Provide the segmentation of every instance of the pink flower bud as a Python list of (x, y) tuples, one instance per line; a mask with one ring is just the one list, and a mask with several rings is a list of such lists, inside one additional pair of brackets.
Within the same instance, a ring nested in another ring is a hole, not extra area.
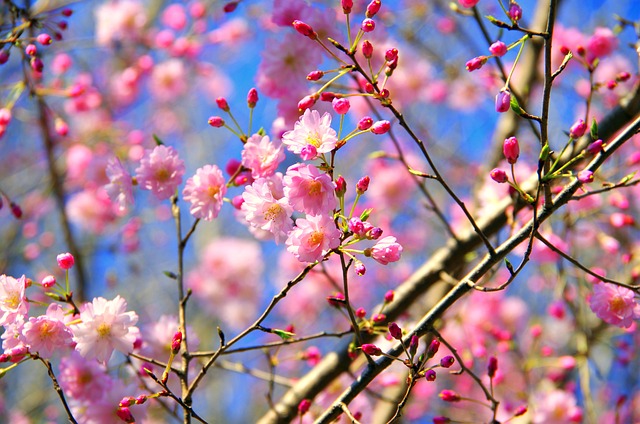
[(494, 168), (490, 173), (491, 178), (495, 181), (499, 183), (505, 183), (508, 181), (508, 177), (505, 171), (502, 170), (498, 168)]
[(37, 48), (35, 44), (30, 44), (26, 46), (25, 50), (25, 54), (29, 56), (35, 56), (37, 52)]
[(369, 59), (372, 57), (373, 53), (373, 46), (370, 41), (366, 40), (362, 43), (362, 52), (365, 58)]
[(306, 79), (310, 81), (317, 81), (321, 79), (324, 75), (324, 72), (319, 70), (316, 70), (311, 72), (307, 75)]
[(593, 154), (597, 154), (601, 152), (602, 150), (603, 142), (600, 138), (590, 144), (586, 149), (588, 153)]
[(4, 125), (5, 126), (9, 124), (12, 118), (12, 113), (10, 109), (6, 108), (0, 108), (0, 125)]
[(374, 87), (371, 83), (367, 82), (364, 85), (364, 90), (369, 94), (373, 94), (375, 90)]
[(332, 102), (332, 106), (335, 112), (341, 115), (343, 115), (347, 113), (350, 108), (350, 103), (348, 99), (344, 98), (334, 98)]
[(59, 267), (64, 270), (67, 270), (73, 267), (75, 260), (72, 254), (67, 252), (68, 253), (64, 253), (57, 255), (57, 262)]
[(366, 273), (366, 269), (365, 265), (361, 262), (356, 262), (355, 267), (355, 271), (358, 276), (362, 276)]
[(241, 207), (244, 202), (244, 199), (241, 194), (232, 198), (231, 201), (232, 206), (237, 210), (241, 210)]
[(352, 10), (353, 4), (353, 0), (341, 0), (341, 3), (344, 15), (345, 14), (350, 14)]
[(56, 283), (56, 279), (55, 276), (51, 275), (48, 275), (44, 277), (41, 283), (43, 287), (48, 289), (49, 288), (53, 287)]
[(231, 13), (237, 9), (238, 3), (237, 1), (231, 1), (233, 2), (226, 3), (223, 7), (223, 11), (226, 13)]
[(247, 97), (247, 101), (249, 108), (254, 108), (256, 105), (259, 99), (258, 93), (256, 89), (255, 88), (251, 88), (248, 93)]
[(593, 182), (594, 179), (594, 175), (592, 171), (588, 170), (584, 170), (579, 172), (577, 177), (580, 182), (584, 184)]
[(299, 101), (298, 105), (298, 109), (301, 113), (308, 109), (312, 107), (316, 102), (319, 97), (316, 93), (312, 95), (308, 95)]
[(314, 145), (310, 144), (308, 144), (301, 149), (300, 155), (303, 160), (312, 160), (316, 158), (318, 156), (317, 149)]
[(208, 123), (210, 126), (218, 128), (224, 126), (225, 122), (224, 119), (218, 116), (213, 116), (208, 119)]
[(327, 91), (323, 91), (320, 95), (320, 100), (326, 102), (331, 102), (335, 99), (340, 97), (342, 96), (334, 92)]
[(385, 51), (385, 60), (388, 62), (392, 62), (398, 59), (398, 52), (397, 48), (392, 48)]
[(126, 396), (122, 398), (122, 399), (119, 403), (119, 407), (127, 407), (133, 405), (131, 404), (135, 404), (135, 398), (131, 396)]
[(138, 396), (135, 399), (135, 403), (139, 405), (140, 404), (144, 404), (147, 400), (148, 399), (146, 395), (143, 394)]
[(471, 8), (475, 6), (479, 1), (480, 0), (458, 0), (458, 1), (462, 7), (469, 8)]
[(527, 406), (521, 406), (517, 408), (514, 414), (514, 416), (521, 416), (525, 414), (528, 410)]
[(33, 57), (30, 62), (30, 65), (33, 70), (37, 72), (42, 72), (43, 68), (44, 68), (44, 64), (41, 59), (37, 57)]
[[(437, 416), (433, 418), (433, 424), (446, 424), (451, 422), (451, 421), (448, 417), (442, 416)], [(458, 0), (461, 1), (463, 0)]]
[(496, 95), (495, 104), (495, 108), (496, 112), (501, 113), (507, 112), (510, 108), (511, 94), (509, 90), (502, 90)]
[(21, 218), (23, 214), (22, 210), (19, 205), (13, 202), (10, 203), (10, 208), (12, 213), (16, 219), (20, 219)]
[(461, 396), (455, 392), (451, 390), (442, 390), (439, 396), (443, 401), (448, 402), (458, 402), (461, 400)]
[(488, 58), (485, 56), (478, 56), (468, 61), (465, 66), (468, 71), (471, 72), (478, 69), (482, 68), (482, 66), (487, 62)]
[(501, 41), (496, 41), (496, 42), (492, 44), (489, 48), (490, 52), (495, 56), (500, 57), (504, 56), (507, 52), (507, 47), (505, 43)]
[(390, 122), (386, 120), (382, 120), (374, 123), (371, 127), (371, 132), (374, 134), (379, 135), (384, 134), (390, 130)]
[(428, 381), (435, 381), (437, 376), (435, 370), (431, 369), (430, 369), (425, 372), (425, 379)]
[(385, 322), (387, 318), (385, 314), (381, 313), (380, 313), (373, 316), (372, 319), (374, 322), (375, 323), (381, 323)]
[(503, 147), (503, 152), (506, 159), (508, 163), (512, 164), (516, 163), (519, 156), (519, 145), (518, 141), (516, 137), (510, 137), (504, 140)]
[(57, 134), (63, 137), (67, 135), (69, 130), (68, 126), (66, 122), (59, 118), (56, 118), (54, 122), (54, 129)]
[(585, 133), (587, 129), (587, 124), (581, 119), (580, 119), (572, 125), (570, 129), (570, 137), (574, 139), (576, 139), (583, 136)]
[(369, 229), (368, 229), (366, 235), (368, 239), (375, 240), (379, 239), (383, 232), (382, 228), (377, 227), (373, 227)]
[(366, 354), (372, 356), (378, 356), (382, 354), (382, 350), (373, 344), (362, 344), (361, 346), (361, 350)]
[(219, 108), (224, 111), (227, 112), (230, 110), (227, 100), (223, 97), (219, 97), (216, 99), (216, 103)]
[(8, 60), (10, 56), (9, 52), (10, 51), (2, 49), (4, 50), (0, 50), (0, 65), (1, 65), (5, 64)]
[(394, 322), (388, 325), (388, 330), (390, 334), (393, 338), (397, 340), (401, 340), (402, 338), (402, 331), (400, 327)]
[(616, 77), (616, 80), (620, 82), (624, 82), (630, 79), (631, 75), (629, 72), (623, 71), (624, 72), (620, 72)]
[(430, 344), (426, 352), (427, 359), (428, 358), (432, 358), (438, 351), (440, 347), (441, 343), (437, 339), (433, 339)]
[(373, 124), (373, 120), (370, 116), (365, 116), (358, 122), (357, 127), (359, 130), (364, 131), (370, 128)]
[(368, 5), (366, 9), (366, 17), (368, 18), (372, 18), (377, 14), (380, 9), (381, 5), (381, 1), (379, 0), (372, 0)]
[[(391, 262), (395, 262), (399, 260), (402, 254), (403, 248), (400, 244), (396, 242), (396, 238), (392, 236), (387, 236), (376, 243), (369, 251), (369, 256), (381, 264), (386, 265)], [(366, 249), (365, 254), (366, 256), (367, 250)]]
[(370, 180), (369, 176), (364, 176), (366, 177), (363, 177), (359, 180), (358, 181), (356, 185), (356, 190), (357, 194), (361, 195), (365, 193), (367, 191), (370, 181)]
[(177, 354), (179, 352), (183, 336), (181, 331), (177, 331), (174, 335), (172, 339), (171, 345), (171, 349), (173, 354)]
[(316, 40), (317, 38), (317, 33), (313, 30), (311, 26), (299, 20), (294, 20), (292, 24), (296, 31), (305, 36), (311, 38), (309, 39)]
[(449, 355), (447, 355), (440, 360), (440, 365), (444, 368), (449, 368), (454, 364), (455, 360), (455, 359), (453, 356)]
[(43, 34), (39, 34), (36, 38), (37, 42), (41, 44), (42, 45), (49, 45), (52, 43), (52, 39), (50, 35), (46, 33), (41, 33)]
[(386, 303), (390, 303), (394, 300), (395, 294), (396, 293), (392, 290), (389, 290), (385, 293), (384, 298), (384, 302)]
[(335, 192), (338, 197), (343, 197), (346, 192), (347, 188), (347, 184), (346, 181), (342, 175), (339, 175), (337, 179), (335, 180), (336, 186)]
[(310, 408), (311, 404), (311, 401), (308, 399), (305, 399), (301, 400), (298, 406), (298, 411), (300, 415), (305, 415), (303, 414), (307, 413)]
[(362, 31), (366, 33), (371, 32), (375, 29), (375, 21), (371, 19), (367, 18), (368, 19), (364, 19), (361, 25), (361, 27)]
[(518, 22), (522, 17), (522, 10), (520, 6), (516, 3), (515, 2), (511, 2), (509, 9), (509, 15), (513, 22)]
[(489, 359), (487, 371), (489, 377), (492, 378), (494, 377), (496, 372), (498, 368), (498, 365), (497, 358), (493, 356), (489, 358)]
[(120, 407), (116, 412), (116, 414), (120, 419), (126, 423), (135, 423), (135, 419), (132, 414), (129, 408), (127, 407)]
[(360, 318), (364, 318), (366, 315), (366, 311), (364, 308), (360, 307), (355, 312), (356, 317)]

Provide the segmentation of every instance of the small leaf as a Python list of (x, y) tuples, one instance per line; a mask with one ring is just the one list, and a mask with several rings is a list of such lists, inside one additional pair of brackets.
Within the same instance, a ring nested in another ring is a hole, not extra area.
[(507, 268), (512, 275), (514, 273), (514, 269), (513, 266), (507, 258), (505, 258), (504, 261)]
[(164, 145), (164, 144), (160, 138), (157, 135), (153, 134), (153, 138), (157, 146), (159, 146)]
[(163, 271), (163, 274), (169, 278), (175, 280), (177, 280), (177, 274), (174, 273), (170, 271)]
[(598, 126), (597, 122), (595, 118), (593, 118), (590, 130), (591, 139), (596, 140), (598, 139)]
[(492, 24), (500, 28), (511, 28), (511, 25), (499, 20), (496, 18), (490, 15), (485, 15), (485, 18), (489, 20)]
[(632, 172), (634, 173), (629, 174), (624, 177), (619, 181), (618, 185), (624, 185), (631, 181), (637, 172)]
[(295, 335), (294, 333), (283, 330), (278, 329), (274, 329), (273, 328), (272, 333), (275, 334), (285, 341), (290, 339)]
[(524, 111), (520, 106), (517, 100), (516, 96), (512, 95), (510, 98), (510, 108), (516, 113), (520, 115), (520, 114), (524, 112)]
[(221, 346), (226, 346), (225, 335), (221, 328), (218, 325), (217, 329), (218, 335), (220, 340)]
[(548, 143), (546, 143), (541, 150), (539, 158), (540, 163), (541, 162), (546, 162), (547, 158), (548, 159), (550, 152), (550, 147)]
[(360, 220), (364, 222), (365, 221), (369, 218), (370, 215), (373, 210), (373, 208), (368, 208), (363, 211), (360, 217)]

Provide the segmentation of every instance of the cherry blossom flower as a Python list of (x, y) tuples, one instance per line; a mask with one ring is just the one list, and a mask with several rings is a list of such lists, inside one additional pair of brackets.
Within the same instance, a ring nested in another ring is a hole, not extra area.
[(141, 33), (147, 21), (143, 4), (141, 2), (133, 0), (122, 0), (102, 3), (96, 10), (96, 44), (100, 46), (108, 46), (118, 41), (123, 41), (127, 40), (133, 42), (141, 37)]
[(273, 182), (264, 178), (259, 178), (253, 182), (252, 186), (247, 186), (242, 196), (244, 201), (241, 207), (245, 220), (253, 227), (267, 231), (273, 235), (277, 244), (287, 239), (287, 234), (293, 227), (291, 216), (293, 209), (289, 204), (288, 199), (282, 196), (277, 196), (272, 188)]
[(336, 136), (336, 132), (330, 127), (332, 119), (330, 113), (324, 113), (321, 117), (318, 111), (307, 109), (297, 122), (294, 125), (294, 129), (284, 133), (282, 139), (287, 148), (294, 153), (302, 155), (305, 147), (311, 146), (315, 149), (316, 155), (306, 155), (303, 159), (308, 160), (315, 159), (318, 154), (331, 152), (336, 146), (338, 141)]
[(167, 199), (173, 195), (175, 191), (182, 181), (182, 177), (185, 171), (184, 162), (180, 159), (176, 150), (171, 147), (160, 145), (151, 150), (147, 150), (144, 156), (141, 160), (140, 165), (136, 170), (136, 177), (140, 187), (147, 190), (151, 190), (156, 197), (161, 200)]
[(397, 242), (395, 237), (391, 236), (387, 236), (379, 240), (370, 250), (370, 256), (379, 263), (386, 265), (390, 262), (395, 262), (399, 260), (403, 251), (403, 247)]
[[(179, 328), (178, 317), (171, 315), (162, 315), (161, 317), (145, 327), (144, 332), (144, 344), (141, 351), (147, 356), (163, 361), (168, 360), (171, 350), (172, 339)], [(195, 348), (200, 343), (192, 329), (188, 325), (187, 329), (189, 336), (189, 344), (190, 348)]]
[(111, 377), (107, 374), (105, 365), (101, 364), (96, 361), (85, 358), (76, 351), (72, 351), (70, 355), (65, 356), (61, 359), (60, 364), (59, 382), (66, 395), (75, 400), (81, 401), (86, 400), (99, 399), (105, 391), (109, 389), (112, 385)]
[(10, 324), (18, 318), (26, 315), (29, 310), (29, 304), (27, 301), (25, 292), (26, 286), (26, 279), (24, 275), (18, 279), (4, 274), (0, 276), (0, 325)]
[(114, 157), (107, 162), (106, 173), (109, 179), (110, 183), (105, 186), (105, 190), (111, 200), (116, 206), (118, 211), (125, 212), (128, 206), (134, 204), (132, 178), (130, 174), (122, 164), (119, 159)]
[(127, 305), (126, 301), (118, 295), (112, 300), (107, 300), (101, 297), (94, 298), (92, 302), (84, 305), (80, 315), (81, 323), (71, 326), (76, 344), (76, 350), (86, 358), (95, 358), (99, 361), (104, 362), (108, 361), (112, 354), (114, 349), (126, 353), (132, 352), (138, 331), (134, 326), (138, 319), (137, 313), (131, 311), (125, 312)]
[(187, 81), (188, 81), (187, 74), (183, 61), (174, 58), (158, 64), (153, 69), (150, 81), (150, 91), (156, 98), (162, 101), (171, 101), (186, 92), (188, 88)]
[(628, 328), (632, 325), (633, 321), (640, 318), (640, 303), (635, 299), (635, 295), (632, 290), (613, 284), (600, 282), (593, 285), (593, 293), (589, 301), (590, 307), (597, 316), (607, 323), (624, 328)]
[(283, 147), (280, 141), (275, 142), (271, 142), (268, 136), (262, 136), (255, 134), (247, 139), (242, 152), (242, 165), (251, 170), (253, 178), (268, 177), (274, 174), (279, 164), (285, 159), (285, 155)]
[(73, 336), (70, 330), (65, 323), (65, 313), (61, 306), (55, 303), (51, 303), (47, 309), (46, 314), (36, 317), (30, 317), (23, 327), (22, 334), (24, 341), (29, 347), (30, 352), (37, 353), (44, 358), (50, 358), (55, 351), (60, 351), (73, 345)]
[(313, 215), (317, 215), (329, 213), (337, 206), (337, 201), (335, 195), (335, 184), (328, 175), (320, 171), (317, 167), (307, 164), (295, 164), (288, 168), (283, 180), (284, 186), (284, 193), (295, 210)]
[(195, 217), (209, 221), (217, 217), (222, 206), (224, 197), (227, 190), (225, 180), (221, 170), (216, 165), (207, 165), (197, 170), (195, 175), (188, 179), (183, 192), (183, 198), (191, 203), (190, 210), (191, 214)]
[(335, 223), (329, 216), (323, 215), (309, 216), (296, 220), (296, 227), (290, 232), (286, 243), (288, 247), (287, 250), (292, 253), (300, 262), (312, 262), (319, 261), (332, 249), (337, 248), (340, 244), (341, 231), (337, 228)]
[(573, 394), (563, 390), (556, 389), (539, 396), (539, 401), (536, 403), (537, 407), (534, 413), (533, 419), (533, 423), (556, 424), (577, 423), (582, 422), (582, 412), (581, 408), (577, 406), (576, 398)]
[(70, 221), (85, 230), (95, 234), (101, 234), (109, 224), (114, 222), (118, 217), (112, 203), (103, 187), (99, 187), (95, 189), (88, 188), (72, 195), (66, 205), (66, 211)]

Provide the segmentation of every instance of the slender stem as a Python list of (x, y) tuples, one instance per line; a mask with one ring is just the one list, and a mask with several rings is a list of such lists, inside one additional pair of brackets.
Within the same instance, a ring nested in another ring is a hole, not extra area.
[(74, 417), (69, 407), (67, 402), (63, 391), (59, 384), (52, 367), (50, 361), (40, 357), (36, 357), (46, 366), (48, 374), (52, 382), (54, 389), (58, 395), (62, 403), (64, 408), (67, 415), (68, 420), (70, 423), (77, 424), (77, 422)]

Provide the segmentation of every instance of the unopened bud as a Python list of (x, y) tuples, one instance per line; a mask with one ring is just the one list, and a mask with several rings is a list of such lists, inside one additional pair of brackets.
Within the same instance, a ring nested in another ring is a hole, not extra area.
[(307, 75), (306, 79), (310, 81), (317, 81), (321, 79), (324, 75), (324, 72), (319, 70), (316, 70), (311, 72)]
[(372, 356), (378, 356), (382, 354), (382, 350), (375, 345), (373, 344), (365, 344), (361, 345), (361, 350), (366, 354)]
[(181, 331), (177, 331), (174, 335), (171, 344), (171, 348), (172, 352), (174, 355), (178, 353), (179, 352), (183, 336)]
[(370, 128), (373, 124), (373, 120), (370, 116), (365, 116), (358, 122), (357, 127), (359, 130), (364, 131)]
[(208, 119), (208, 123), (210, 126), (218, 128), (224, 126), (225, 122), (224, 119), (218, 116), (213, 116)]
[(512, 164), (516, 163), (519, 156), (519, 145), (518, 141), (516, 137), (510, 137), (504, 140), (503, 147), (503, 152), (506, 159), (508, 163)]
[(489, 358), (489, 359), (487, 371), (489, 377), (492, 378), (494, 377), (496, 372), (498, 368), (498, 365), (497, 358), (493, 356)]
[(353, 0), (341, 0), (341, 3), (344, 15), (345, 14), (350, 14), (352, 10), (353, 4)]
[(255, 88), (251, 88), (248, 93), (247, 97), (247, 101), (249, 108), (254, 108), (256, 105), (259, 99), (258, 93), (256, 89)]
[(300, 415), (303, 415), (307, 413), (310, 408), (311, 404), (311, 401), (308, 399), (304, 399), (302, 400), (301, 400), (298, 406), (298, 411)]
[(388, 325), (388, 329), (389, 333), (393, 338), (397, 340), (401, 340), (402, 338), (402, 331), (400, 327), (394, 322)]
[(316, 40), (317, 38), (317, 33), (313, 30), (311, 26), (299, 20), (294, 20), (292, 24), (296, 31), (305, 36), (311, 38), (309, 39)]
[(366, 17), (368, 18), (372, 18), (377, 14), (380, 9), (381, 5), (381, 1), (379, 0), (372, 0), (368, 5), (366, 9)]
[(587, 124), (581, 119), (580, 119), (572, 125), (570, 129), (570, 137), (574, 139), (576, 139), (583, 136), (585, 133), (587, 129)]
[(433, 339), (428, 348), (426, 352), (427, 359), (428, 358), (432, 358), (438, 351), (440, 347), (440, 343), (437, 339)]
[(362, 43), (362, 52), (365, 58), (369, 59), (372, 57), (373, 53), (373, 46), (370, 41), (366, 40)]
[(369, 176), (365, 176), (358, 180), (358, 181), (356, 185), (356, 191), (358, 195), (362, 195), (363, 194), (368, 190), (368, 185), (369, 187), (370, 180)]
[(502, 170), (498, 168), (494, 168), (490, 173), (491, 178), (495, 181), (499, 183), (505, 183), (508, 181), (508, 177), (505, 171)]
[(364, 19), (361, 25), (361, 27), (362, 31), (366, 33), (371, 32), (375, 29), (375, 21), (371, 19), (367, 18), (368, 19)]
[(216, 99), (216, 103), (219, 108), (224, 111), (227, 112), (230, 110), (227, 100), (223, 97), (219, 97)]
[(442, 390), (439, 396), (443, 401), (448, 402), (458, 402), (461, 400), (461, 396), (455, 392), (451, 390)]
[(502, 90), (496, 95), (495, 104), (495, 108), (496, 112), (501, 113), (507, 112), (510, 108), (511, 94), (509, 90)]
[(382, 120), (374, 123), (371, 127), (371, 132), (374, 134), (379, 135), (384, 134), (390, 130), (390, 126), (391, 126), (390, 122), (386, 120)]

